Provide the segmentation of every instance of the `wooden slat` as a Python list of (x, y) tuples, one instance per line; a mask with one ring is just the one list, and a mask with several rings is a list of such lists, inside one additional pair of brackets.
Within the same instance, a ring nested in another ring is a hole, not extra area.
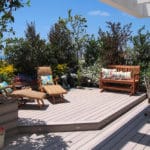
[(117, 87), (113, 86), (103, 86), (103, 89), (106, 89), (113, 90), (111, 89), (121, 91), (125, 91), (129, 92), (130, 90), (130, 88)]

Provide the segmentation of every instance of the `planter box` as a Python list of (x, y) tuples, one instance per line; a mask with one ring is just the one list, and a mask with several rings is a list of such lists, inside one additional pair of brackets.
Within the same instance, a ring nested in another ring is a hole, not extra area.
[(0, 127), (0, 149), (2, 149), (4, 145), (5, 133), (5, 129), (2, 127)]
[(16, 100), (11, 100), (13, 101), (6, 102), (8, 103), (0, 104), (0, 127), (6, 128), (5, 129), (6, 133), (10, 131), (8, 130), (12, 130), (17, 128), (17, 124), (18, 112), (18, 104)]

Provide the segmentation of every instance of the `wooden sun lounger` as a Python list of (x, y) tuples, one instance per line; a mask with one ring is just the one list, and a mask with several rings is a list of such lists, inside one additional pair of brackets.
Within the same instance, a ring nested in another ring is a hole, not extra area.
[(60, 100), (63, 102), (64, 101), (63, 96), (63, 94), (66, 94), (67, 92), (63, 87), (57, 84), (57, 78), (53, 79), (53, 84), (45, 84), (47, 85), (42, 84), (41, 76), (53, 75), (52, 74), (52, 72), (51, 67), (47, 66), (42, 66), (37, 68), (37, 73), (38, 79), (39, 89), (40, 91), (45, 92), (50, 96), (52, 97), (53, 101), (54, 104), (56, 101), (56, 97), (60, 97)]
[(12, 92), (11, 95), (16, 97), (24, 99), (23, 98), (25, 97), (31, 99), (33, 99), (37, 101), (39, 107), (42, 108), (40, 107), (44, 106), (44, 101), (43, 100), (46, 95), (45, 93), (37, 91), (35, 91), (31, 89), (20, 89), (22, 90), (17, 90)]
[(44, 91), (46, 91), (46, 93), (52, 97), (54, 104), (56, 101), (55, 97), (58, 96), (60, 97), (62, 102), (63, 102), (63, 94), (66, 94), (68, 92), (66, 90), (59, 85), (47, 85), (43, 86)]

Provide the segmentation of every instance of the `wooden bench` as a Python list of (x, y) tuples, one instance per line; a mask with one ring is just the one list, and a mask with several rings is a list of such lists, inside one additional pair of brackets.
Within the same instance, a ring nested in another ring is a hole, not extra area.
[(139, 80), (140, 66), (135, 66), (119, 65), (109, 65), (108, 68), (111, 69), (116, 69), (118, 73), (119, 71), (126, 72), (131, 72), (131, 78), (129, 79), (121, 79), (109, 78), (105, 78), (104, 79), (103, 74), (101, 71), (100, 76), (100, 88), (102, 89), (101, 91), (105, 90), (106, 89), (110, 90), (114, 90), (130, 92), (130, 95), (134, 95), (138, 89)]

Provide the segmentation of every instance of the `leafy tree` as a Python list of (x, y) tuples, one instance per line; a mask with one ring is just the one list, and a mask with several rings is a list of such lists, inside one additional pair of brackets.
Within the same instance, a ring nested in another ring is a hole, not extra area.
[(130, 39), (131, 35), (131, 30), (130, 32), (131, 24), (126, 24), (128, 25), (121, 26), (121, 23), (118, 23), (106, 22), (107, 26), (109, 30), (105, 32), (100, 29), (99, 30), (99, 35), (100, 53), (100, 57), (101, 61), (104, 66), (110, 64), (124, 64), (124, 51), (128, 41)]
[(87, 66), (89, 65), (93, 65), (99, 57), (99, 53), (98, 42), (94, 37), (94, 35), (93, 35), (88, 39), (87, 43), (84, 56), (85, 58), (85, 62)]
[(0, 49), (4, 48), (3, 47), (4, 38), (3, 40), (4, 33), (11, 32), (15, 33), (13, 31), (13, 28), (10, 26), (9, 25), (14, 22), (14, 19), (13, 12), (20, 8), (30, 4), (30, 0), (26, 0), (26, 2), (19, 0), (1, 0), (0, 5)]
[(25, 34), (26, 38), (24, 40), (23, 38), (17, 39), (18, 38), (13, 39), (9, 39), (7, 40), (7, 44), (5, 49), (5, 53), (7, 60), (15, 66), (18, 70), (18, 72), (20, 72), (28, 74), (33, 74), (35, 70), (36, 67), (40, 65), (46, 65), (47, 56), (45, 56), (46, 54), (46, 45), (44, 40), (40, 39), (40, 35), (36, 33), (35, 26), (35, 24), (31, 22), (31, 24), (27, 24), (27, 28), (25, 32)]
[(55, 26), (52, 26), (48, 35), (49, 43), (50, 41), (51, 49), (53, 54), (53, 58), (55, 58), (57, 63), (54, 65), (61, 64), (67, 63), (70, 67), (74, 64), (75, 54), (75, 53), (72, 48), (72, 42), (69, 29), (67, 27), (66, 21), (63, 19), (59, 18), (58, 22), (53, 25)]
[(142, 72), (147, 72), (145, 71), (150, 70), (150, 33), (149, 31), (145, 31), (145, 27), (144, 26), (138, 30), (138, 34), (134, 36), (133, 36), (132, 40), (133, 44), (133, 54), (132, 56), (133, 60), (133, 64), (136, 65), (140, 65), (142, 70)]
[(31, 24), (27, 23), (27, 28), (25, 32), (26, 42), (27, 40), (29, 47), (30, 45), (30, 54), (29, 54), (31, 66), (33, 65), (33, 67), (37, 67), (37, 66), (45, 64), (45, 63), (47, 59), (44, 58), (46, 58), (45, 54), (46, 55), (45, 51), (46, 49), (46, 45), (45, 40), (44, 40), (40, 38), (40, 34), (38, 33), (36, 33), (35, 25), (36, 24), (32, 22), (30, 23)]
[(15, 38), (13, 39), (7, 39), (7, 44), (4, 50), (6, 56), (6, 60), (10, 63), (11, 63), (16, 67), (18, 72), (23, 72), (28, 71), (25, 69), (31, 66), (27, 65), (28, 63), (28, 57), (29, 53), (28, 55), (30, 49), (26, 41), (22, 38)]
[(68, 18), (66, 19), (68, 27), (69, 27), (72, 40), (73, 48), (74, 49), (76, 53), (77, 63), (78, 63), (80, 57), (82, 57), (83, 52), (85, 48), (85, 46), (84, 48), (87, 38), (86, 30), (87, 26), (87, 23), (86, 25), (87, 21), (86, 18), (85, 18), (80, 15), (78, 15), (72, 16), (71, 11), (70, 9), (68, 12)]

